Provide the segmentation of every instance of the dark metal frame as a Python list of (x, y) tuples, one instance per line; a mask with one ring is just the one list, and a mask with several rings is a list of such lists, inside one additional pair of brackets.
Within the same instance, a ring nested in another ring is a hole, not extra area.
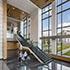
[[(48, 37), (50, 34), (51, 29), (49, 29), (50, 27), (50, 20), (51, 16), (49, 16), (49, 12), (53, 9), (49, 9), (49, 7), (51, 4), (48, 5), (48, 10), (44, 12), (43, 11), (42, 9), (42, 15), (41, 13), (42, 17), (42, 27), (41, 25), (42, 29), (41, 31), (43, 31), (41, 33), (43, 38), (43, 32), (49, 31), (48, 32)], [(48, 30), (43, 30), (43, 20), (45, 20), (48, 19)], [(48, 39), (48, 52), (49, 54), (50, 45), (50, 41)], [(48, 11), (48, 17), (43, 18), (43, 14), (47, 13)], [(42, 41), (42, 50), (43, 48), (43, 39)]]
[[(59, 29), (61, 29), (61, 37), (63, 36), (62, 29), (63, 31), (63, 27), (64, 28), (70, 27), (70, 26), (63, 26), (63, 18), (62, 20), (63, 14), (62, 13), (66, 11), (70, 10), (70, 8), (63, 10), (62, 11), (63, 7), (62, 5), (70, 1), (68, 0), (67, 1), (60, 3), (62, 4), (57, 5), (57, 10), (58, 12), (58, 7), (62, 6), (61, 7), (61, 11), (56, 13), (58, 14), (57, 15), (61, 14), (61, 27), (57, 27), (57, 31)], [(64, 38), (61, 38), (61, 56), (62, 56), (62, 48), (63, 43), (62, 39)], [(58, 53), (58, 46), (57, 48), (57, 55)], [(57, 19), (57, 23), (58, 25), (58, 21)], [(62, 1), (63, 0), (61, 0), (61, 1)], [(58, 20), (58, 17), (57, 18)], [(66, 36), (67, 36), (67, 35), (66, 34)], [(57, 43), (57, 45), (58, 45), (58, 44)]]
[[(28, 26), (30, 29), (30, 25), (27, 25), (30, 23), (27, 22), (27, 16), (26, 19), (23, 21), (26, 21), (23, 25), (23, 32), (24, 30), (23, 35), (25, 37), (26, 37), (27, 40), (27, 34), (29, 37), (30, 40), (30, 33), (31, 32), (27, 33)], [(24, 34), (25, 31), (24, 31), (26, 29), (26, 34)]]

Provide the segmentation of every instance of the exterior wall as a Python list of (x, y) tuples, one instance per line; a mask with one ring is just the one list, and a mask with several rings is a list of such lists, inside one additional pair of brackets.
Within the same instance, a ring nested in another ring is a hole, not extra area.
[(2, 33), (3, 27), (2, 29), (3, 24), (2, 26), (3, 22), (3, 9), (2, 0), (0, 0), (0, 59), (2, 59), (2, 46), (3, 48), (2, 44), (3, 40), (2, 41), (3, 35), (3, 31)]

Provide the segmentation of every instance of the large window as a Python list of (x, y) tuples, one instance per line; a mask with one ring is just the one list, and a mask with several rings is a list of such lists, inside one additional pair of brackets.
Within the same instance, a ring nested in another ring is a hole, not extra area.
[[(70, 35), (70, 1), (68, 0), (57, 0), (57, 35), (61, 35), (62, 36), (61, 40), (60, 38), (58, 38), (57, 43), (57, 54), (60, 55), (70, 56), (70, 38), (67, 36)], [(63, 38), (64, 34), (66, 37), (66, 38)], [(67, 37), (68, 37), (69, 38), (67, 38)]]
[[(51, 8), (54, 6), (51, 4), (42, 9), (42, 37), (47, 36), (45, 37), (49, 37), (50, 38), (44, 39), (42, 41), (43, 50), (47, 52), (54, 52), (52, 51), (56, 50), (56, 54), (59, 55), (67, 57), (70, 57), (70, 0), (54, 0), (56, 1), (55, 4), (56, 7), (53, 7), (56, 9)], [(50, 21), (55, 21), (55, 24), (56, 27), (54, 29), (56, 30), (53, 30), (53, 26), (54, 23)], [(52, 36), (52, 35), (55, 31), (56, 32), (56, 36)], [(56, 48), (51, 46), (54, 45), (52, 46), (56, 45)], [(55, 18), (53, 20), (52, 17)], [(55, 11), (57, 13), (54, 13)], [(54, 17), (53, 16), (55, 15), (55, 17)], [(53, 10), (54, 12), (52, 12)], [(58, 20), (56, 21), (54, 20)]]
[(30, 18), (31, 17), (27, 18), (24, 20), (23, 29), (23, 34), (24, 38), (29, 39), (30, 39)]
[[(46, 7), (42, 9), (42, 36), (51, 36), (51, 19), (52, 13), (51, 15), (52, 11), (52, 5), (51, 4)], [(42, 42), (43, 50), (46, 52), (50, 52), (50, 41), (48, 40), (43, 40)]]

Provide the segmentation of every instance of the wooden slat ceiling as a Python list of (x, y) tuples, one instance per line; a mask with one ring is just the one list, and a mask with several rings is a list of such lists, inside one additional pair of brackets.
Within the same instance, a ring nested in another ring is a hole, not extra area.
[(14, 18), (18, 20), (20, 20), (24, 18), (24, 17), (29, 15), (29, 14), (23, 11), (22, 11), (19, 9), (11, 5), (7, 4), (7, 16), (10, 17)]
[(40, 8), (42, 8), (49, 4), (53, 2), (55, 0), (29, 0), (31, 1)]

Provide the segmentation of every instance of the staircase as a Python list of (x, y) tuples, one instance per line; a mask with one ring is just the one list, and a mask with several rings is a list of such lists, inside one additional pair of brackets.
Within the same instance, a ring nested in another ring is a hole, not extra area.
[(26, 47), (30, 49), (32, 51), (33, 55), (37, 57), (42, 63), (47, 64), (51, 62), (52, 60), (52, 58), (47, 54), (42, 51), (38, 46), (34, 46), (33, 44), (29, 44), (26, 39), (25, 40), (23, 36), (22, 38), (22, 35), (18, 33), (17, 35), (17, 39), (20, 43), (21, 45)]

